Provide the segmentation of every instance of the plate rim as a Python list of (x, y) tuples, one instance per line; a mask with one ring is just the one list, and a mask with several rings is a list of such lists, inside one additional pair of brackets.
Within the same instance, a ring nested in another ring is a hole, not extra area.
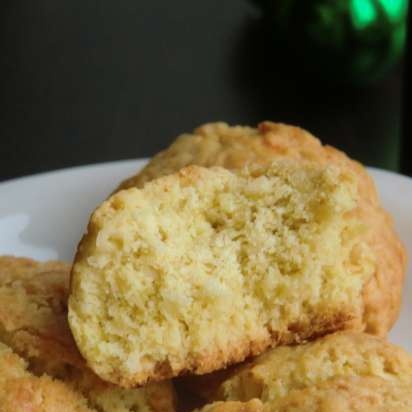
[[(144, 163), (149, 161), (151, 157), (142, 157), (140, 158), (135, 158), (121, 159), (110, 161), (91, 163), (66, 167), (54, 169), (26, 175), (11, 178), (0, 181), (0, 186), (13, 184), (23, 182), (32, 179), (45, 177), (46, 178), (55, 175), (63, 174), (65, 173), (81, 171), (90, 168), (113, 166), (130, 163)], [(408, 176), (398, 172), (391, 170), (384, 169), (372, 166), (367, 166), (363, 165), (363, 167), (375, 177), (374, 174), (389, 175), (392, 177), (401, 179), (412, 184), (412, 176)]]
[(63, 174), (63, 173), (81, 171), (85, 169), (92, 168), (107, 166), (114, 166), (118, 164), (145, 162), (149, 161), (149, 157), (144, 158), (136, 158), (122, 159), (110, 161), (91, 163), (66, 167), (43, 171), (31, 174), (15, 177), (10, 178), (0, 181), (0, 187), (3, 185), (17, 183), (34, 178), (49, 177), (52, 175)]

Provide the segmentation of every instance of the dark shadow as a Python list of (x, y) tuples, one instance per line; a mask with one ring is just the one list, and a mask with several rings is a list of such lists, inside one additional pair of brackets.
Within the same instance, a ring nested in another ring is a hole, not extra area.
[[(298, 125), (308, 129), (326, 143), (333, 144), (367, 164), (390, 168), (397, 168), (399, 137), (400, 95), (402, 74), (401, 68), (397, 68), (380, 81), (361, 87), (339, 80), (339, 75), (330, 77), (325, 74), (316, 73), (313, 69), (314, 65), (305, 61), (302, 56), (297, 56), (292, 46), (286, 42), (276, 39), (271, 22), (260, 17), (251, 17), (244, 20), (233, 56), (233, 80), (247, 103), (254, 106), (254, 116), (256, 120), (269, 119)], [(329, 67), (324, 73), (330, 73)]]

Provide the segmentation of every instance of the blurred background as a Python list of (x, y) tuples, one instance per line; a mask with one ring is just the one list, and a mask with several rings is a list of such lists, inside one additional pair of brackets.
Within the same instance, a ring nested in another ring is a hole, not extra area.
[(191, 130), (202, 123), (222, 120), (232, 124), (255, 124), (266, 119), (291, 123), (306, 128), (327, 143), (337, 146), (368, 165), (411, 173), (408, 154), (412, 157), (408, 118), (410, 88), (408, 78), (409, 56), (405, 57), (408, 0), (211, 0), (200, 2), (181, 0), (176, 2), (124, 0), (120, 2), (104, 0), (73, 0), (62, 2), (51, 0), (2, 0), (1, 88), (2, 106), (0, 124), (1, 153), (0, 180), (53, 169), (91, 163), (150, 156), (168, 145), (179, 133)]

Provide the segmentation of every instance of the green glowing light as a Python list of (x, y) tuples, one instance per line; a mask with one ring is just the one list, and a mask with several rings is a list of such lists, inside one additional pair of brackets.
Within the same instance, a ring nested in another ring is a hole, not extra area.
[(393, 21), (399, 21), (399, 20), (404, 18), (406, 14), (407, 10), (407, 5), (408, 1), (406, 0), (381, 0), (380, 2), (382, 6), (389, 18)]
[(354, 24), (357, 29), (362, 29), (366, 27), (370, 24), (374, 22), (377, 17), (377, 13), (376, 9), (372, 0), (351, 0), (351, 12)]

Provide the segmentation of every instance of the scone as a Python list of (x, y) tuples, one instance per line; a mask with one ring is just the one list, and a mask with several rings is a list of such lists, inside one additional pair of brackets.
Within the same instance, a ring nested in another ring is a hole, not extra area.
[(240, 410), (253, 400), (257, 410), (272, 411), (384, 411), (389, 410), (412, 411), (412, 357), (403, 350), (379, 338), (366, 334), (351, 332), (339, 332), (302, 345), (276, 348), (233, 371), (232, 376), (223, 381), (212, 398), (224, 401), (209, 405), (205, 410), (213, 411)]
[(236, 174), (221, 168), (187, 167), (176, 174), (152, 181), (143, 188), (121, 191), (106, 201), (93, 213), (86, 234), (79, 246), (72, 272), (69, 302), (69, 323), (79, 348), (91, 368), (104, 379), (128, 387), (189, 372), (200, 374), (212, 371), (261, 353), (270, 346), (297, 342), (347, 327), (360, 318), (363, 310), (362, 290), (375, 268), (374, 259), (360, 235), (366, 228), (353, 217), (357, 194), (352, 175), (337, 168), (281, 160), (267, 167), (247, 169)]
[(329, 164), (336, 165), (355, 174), (358, 188), (359, 198), (358, 206), (354, 214), (371, 229), (363, 235), (376, 256), (377, 262), (375, 274), (365, 286), (363, 293), (365, 303), (364, 308), (363, 320), (359, 328), (373, 334), (384, 336), (397, 319), (401, 302), (401, 295), (406, 262), (405, 249), (394, 231), (392, 220), (380, 205), (373, 181), (364, 168), (341, 152), (330, 146), (323, 146), (318, 139), (300, 128), (268, 122), (263, 122), (255, 128), (237, 126), (231, 127), (224, 123), (214, 123), (201, 126), (191, 134), (183, 134), (168, 148), (155, 156), (142, 171), (123, 182), (117, 190), (136, 186), (141, 187), (147, 182), (155, 178), (173, 173), (188, 165), (197, 165), (206, 167), (219, 166), (230, 169), (238, 169), (251, 164), (267, 165), (275, 158), (295, 159), (301, 162), (312, 161), (325, 165)]
[(329, 380), (336, 377), (350, 376), (367, 377), (378, 377), (391, 382), (399, 383), (412, 384), (412, 357), (400, 348), (372, 335), (348, 331), (334, 333), (307, 344), (295, 346), (283, 346), (271, 350), (235, 371), (232, 377), (228, 378), (221, 384), (216, 393), (217, 399), (226, 400), (247, 401), (254, 398), (259, 398), (263, 403), (274, 400), (289, 394), (292, 390), (306, 388)]
[(396, 383), (377, 377), (338, 377), (304, 389), (295, 389), (285, 396), (275, 401), (270, 401), (264, 404), (257, 398), (246, 402), (234, 401), (220, 401), (205, 405), (200, 412), (412, 412), (412, 384)]
[(61, 380), (69, 386), (83, 394), (90, 406), (101, 412), (157, 411), (174, 412), (174, 393), (170, 382), (155, 383), (144, 388), (129, 390), (120, 388), (101, 380), (88, 368), (76, 347), (67, 322), (67, 301), (70, 267), (66, 264), (59, 262), (37, 262), (30, 259), (2, 256), (0, 260), (0, 340), (12, 347), (14, 351), (28, 361), (30, 371), (38, 375), (46, 374)]
[(278, 401), (270, 402), (264, 407), (264, 411), (269, 412), (388, 412), (412, 412), (412, 383), (397, 383), (376, 377), (346, 377), (344, 378), (337, 378), (309, 388), (301, 390), (294, 390), (286, 397)]
[(86, 399), (63, 383), (46, 376), (37, 377), (27, 371), (27, 365), (25, 361), (14, 353), (9, 347), (0, 342), (0, 412), (7, 412), (98, 412), (88, 408)]

